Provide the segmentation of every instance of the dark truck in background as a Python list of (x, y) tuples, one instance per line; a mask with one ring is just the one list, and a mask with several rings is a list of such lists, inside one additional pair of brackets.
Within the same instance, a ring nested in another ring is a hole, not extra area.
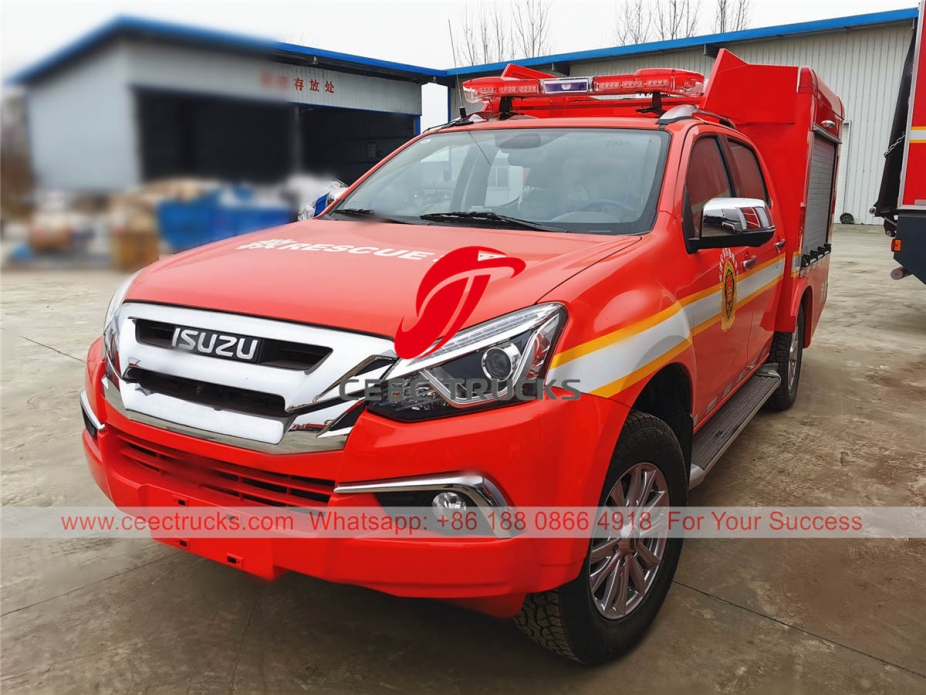
[[(891, 276), (898, 280), (912, 274), (926, 284), (926, 70), (923, 65), (926, 56), (922, 50), (922, 22), (918, 20), (916, 31), (906, 58), (895, 110), (890, 140), (885, 155), (885, 165), (878, 199), (871, 209), (871, 214), (883, 218), (885, 232), (891, 238), (891, 249), (899, 266), (891, 272)], [(923, 16), (925, 0), (920, 3), (919, 17)]]

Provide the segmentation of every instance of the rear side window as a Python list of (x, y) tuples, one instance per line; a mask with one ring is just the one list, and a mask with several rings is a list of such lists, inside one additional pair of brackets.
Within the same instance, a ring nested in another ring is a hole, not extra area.
[(738, 195), (742, 197), (760, 199), (769, 202), (767, 190), (756, 156), (750, 148), (734, 140), (728, 140), (734, 171), (734, 176)]
[(711, 137), (704, 137), (697, 140), (692, 148), (686, 182), (696, 230), (700, 226), (701, 212), (705, 204), (713, 198), (722, 197), (731, 197), (731, 188), (726, 168), (717, 139)]

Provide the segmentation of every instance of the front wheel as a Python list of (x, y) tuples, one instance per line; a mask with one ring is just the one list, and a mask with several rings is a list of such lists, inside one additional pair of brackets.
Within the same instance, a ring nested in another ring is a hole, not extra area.
[[(668, 592), (681, 552), (682, 538), (667, 538), (664, 526), (648, 529), (636, 523), (626, 523), (605, 537), (592, 538), (581, 572), (575, 580), (557, 589), (528, 596), (515, 622), (524, 633), (543, 646), (565, 657), (587, 665), (595, 665), (615, 658), (635, 644), (652, 623)], [(671, 428), (663, 421), (649, 414), (633, 412), (628, 417), (612, 458), (599, 505), (617, 511), (626, 508), (654, 510), (671, 506), (684, 506), (687, 502), (688, 477), (681, 448)]]
[(777, 362), (779, 374), (781, 375), (781, 384), (766, 404), (768, 408), (778, 411), (783, 411), (792, 407), (796, 400), (800, 380), (804, 339), (805, 319), (803, 306), (798, 313), (795, 329), (792, 333), (775, 333), (770, 353), (770, 360)]

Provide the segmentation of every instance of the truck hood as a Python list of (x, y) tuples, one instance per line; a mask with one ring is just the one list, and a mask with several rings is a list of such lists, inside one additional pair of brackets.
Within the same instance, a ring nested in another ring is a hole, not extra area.
[(310, 220), (226, 240), (165, 259), (140, 272), (126, 297), (127, 301), (153, 302), (265, 317), (358, 331), (393, 338), (403, 319), (406, 327), (415, 321), (417, 291), (424, 275), (440, 257), (460, 247), (481, 246), (489, 257), (496, 253), (525, 261), (524, 269), (513, 277), (511, 268), (494, 269), (484, 294), (466, 325), (472, 325), (537, 302), (547, 292), (590, 265), (639, 241), (639, 236), (611, 236), (503, 230), (449, 226), (403, 225), (361, 221)]

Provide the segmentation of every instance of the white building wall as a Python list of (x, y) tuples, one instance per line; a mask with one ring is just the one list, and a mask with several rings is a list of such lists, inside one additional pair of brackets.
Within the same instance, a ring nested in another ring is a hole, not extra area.
[[(725, 46), (749, 63), (810, 66), (843, 101), (847, 120), (851, 122), (851, 134), (843, 155), (848, 157), (842, 209), (836, 209), (836, 220), (842, 212), (849, 212), (859, 224), (880, 224), (881, 220), (870, 215), (867, 211), (878, 195), (883, 166), (904, 59), (912, 36), (913, 22), (832, 33), (781, 37), (777, 39), (735, 43)], [(649, 67), (667, 67), (697, 71), (709, 76), (713, 61), (701, 49), (646, 54), (605, 60), (571, 63), (571, 75), (622, 74)], [(458, 98), (455, 92), (452, 114), (456, 114)], [(761, 91), (743, 98), (761, 98)]]
[(415, 83), (347, 73), (310, 67), (275, 63), (259, 58), (222, 53), (205, 49), (167, 46), (156, 44), (132, 43), (130, 47), (130, 81), (133, 86), (268, 101), (276, 101), (414, 115), (421, 115), (421, 87)]
[(38, 186), (44, 189), (63, 189), (81, 191), (102, 191), (126, 188), (137, 184), (139, 175), (137, 159), (132, 95), (127, 86), (128, 60), (125, 46), (118, 42), (29, 87), (27, 94), (27, 119), (33, 170)]
[[(123, 190), (141, 182), (135, 89), (141, 87), (268, 101), (278, 101), (416, 115), (421, 114), (421, 88), (415, 83), (270, 62), (262, 59), (206, 50), (141, 43), (125, 40), (109, 44), (27, 88), (27, 119), (33, 171), (40, 188), (91, 192)], [(317, 81), (318, 91), (312, 91), (313, 81)]]

